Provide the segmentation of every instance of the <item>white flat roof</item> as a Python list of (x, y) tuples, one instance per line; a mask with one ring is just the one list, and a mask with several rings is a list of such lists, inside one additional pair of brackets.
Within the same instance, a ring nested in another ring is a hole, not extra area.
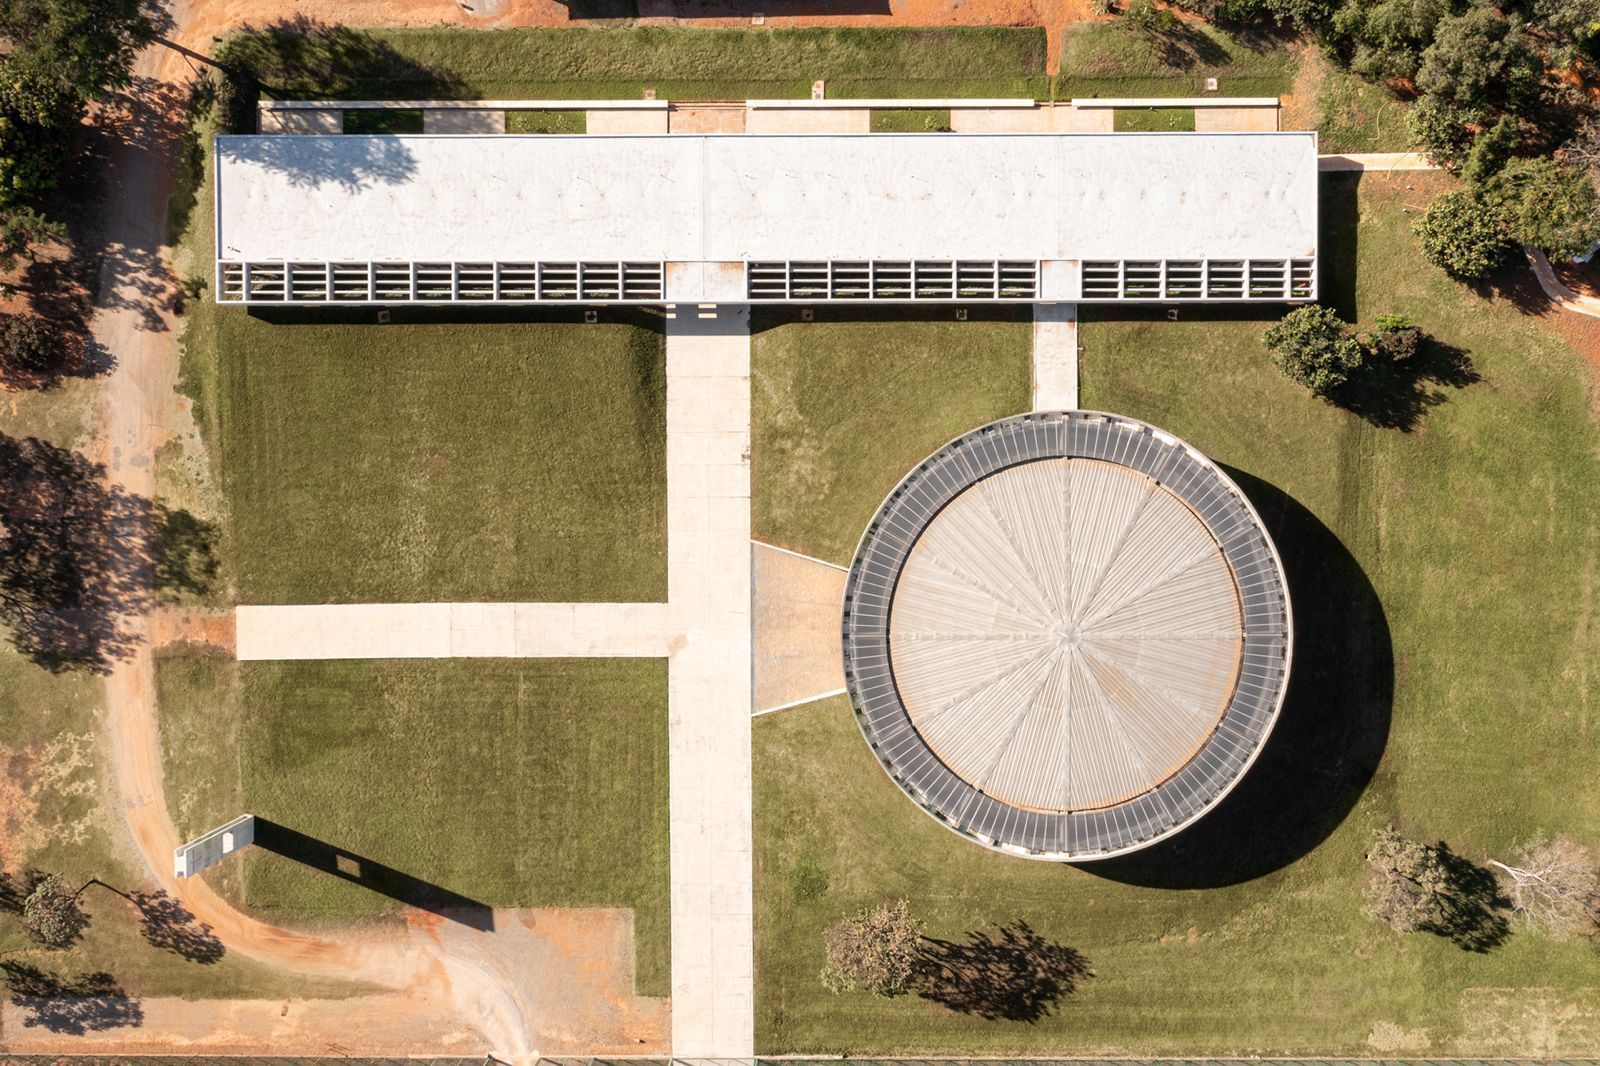
[(229, 260), (627, 260), (680, 262), (785, 259), (1033, 259), (1285, 258), (1314, 256), (1317, 244), (1317, 151), (1313, 133), (1037, 134), (922, 134), (835, 135), (483, 136), (224, 136), (216, 138), (218, 257)]

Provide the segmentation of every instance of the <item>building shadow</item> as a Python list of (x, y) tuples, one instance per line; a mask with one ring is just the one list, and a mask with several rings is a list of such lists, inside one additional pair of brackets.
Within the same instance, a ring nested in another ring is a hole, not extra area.
[(914, 989), (917, 995), (956, 1012), (985, 1019), (1035, 1023), (1055, 1012), (1061, 1000), (1072, 993), (1081, 982), (1093, 975), (1086, 958), (1076, 949), (1047, 940), (1021, 919), (992, 929), (969, 931), (961, 942), (924, 937)]
[(480, 931), (492, 931), (494, 927), (493, 911), (490, 906), (368, 858), (337, 847), (257, 815), (254, 843), (261, 848), (381, 894), (411, 907), (417, 908)]
[(1332, 531), (1294, 499), (1273, 486), (1240, 470), (1224, 468), (1255, 505), (1283, 560), (1294, 616), (1295, 634), (1291, 674), (1281, 715), (1254, 764), (1219, 805), (1170, 839), (1122, 857), (1077, 864), (1084, 871), (1119, 882), (1173, 889), (1217, 887), (1250, 881), (1296, 862), (1322, 842), (1347, 816), (1374, 776), (1388, 738), (1394, 683), (1394, 662), (1389, 630), (1380, 600), (1360, 565)]
[(139, 1027), (143, 1022), (143, 1010), (139, 1000), (130, 996), (109, 973), (97, 972), (74, 977), (65, 977), (19, 961), (0, 962), (0, 977), (8, 987), (11, 1003), (23, 1011), (22, 1025), (27, 1028), (42, 1028), (54, 1034), (73, 1036), (115, 1029)]

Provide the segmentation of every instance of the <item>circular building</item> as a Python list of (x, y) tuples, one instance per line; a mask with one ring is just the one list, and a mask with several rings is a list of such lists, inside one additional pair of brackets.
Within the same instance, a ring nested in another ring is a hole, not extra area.
[(844, 674), (858, 723), (880, 763), (908, 796), (951, 829), (986, 846), (1035, 859), (1078, 860), (1108, 857), (1146, 846), (1187, 826), (1226, 795), (1257, 756), (1280, 711), (1289, 672), (1293, 623), (1280, 559), (1249, 501), (1218, 467), (1188, 445), (1140, 421), (1098, 412), (1027, 414), (986, 425), (949, 443), (910, 472), (883, 503), (859, 544), (847, 581), (843, 623)]

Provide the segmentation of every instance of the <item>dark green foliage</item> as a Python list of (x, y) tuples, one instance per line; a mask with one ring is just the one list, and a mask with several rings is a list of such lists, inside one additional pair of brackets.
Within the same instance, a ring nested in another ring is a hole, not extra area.
[(1522, 136), (1519, 121), (1512, 115), (1505, 115), (1478, 137), (1471, 147), (1461, 168), (1461, 176), (1470, 185), (1478, 185), (1490, 179), (1502, 169), (1522, 144)]
[(70, 144), (67, 134), (80, 121), (88, 104), (129, 83), (134, 55), (152, 38), (156, 29), (143, 0), (8, 0), (0, 9), (0, 138), (0, 205), (28, 201), (49, 188)]
[(1375, 327), (1363, 339), (1364, 346), (1374, 357), (1397, 361), (1407, 361), (1415, 355), (1425, 338), (1425, 333), (1405, 314), (1391, 313), (1378, 316)]
[(1444, 194), (1430, 204), (1424, 216), (1414, 227), (1426, 259), (1459, 280), (1472, 280), (1484, 277), (1504, 260), (1512, 247), (1503, 229), (1498, 212), (1472, 189), (1461, 189)]
[(1546, 157), (1514, 159), (1484, 186), (1484, 199), (1498, 214), (1506, 231), (1515, 242), (1544, 251), (1554, 257), (1570, 257), (1583, 253), (1600, 238), (1600, 212), (1594, 187), (1585, 171)]
[(1314, 304), (1293, 310), (1264, 333), (1263, 342), (1272, 354), (1274, 363), (1289, 377), (1319, 395), (1325, 395), (1343, 384), (1362, 363), (1363, 355), (1361, 345), (1332, 308)]
[(424, 132), (424, 117), (421, 110), (388, 108), (364, 108), (345, 111), (343, 118), (343, 132), (347, 134), (385, 135), (394, 134), (420, 134)]
[(63, 226), (46, 218), (31, 207), (15, 206), (7, 209), (0, 209), (0, 274), (9, 274), (17, 268), (23, 258), (31, 258), (31, 250), (41, 244), (54, 240), (64, 240), (67, 235)]
[(39, 315), (23, 313), (7, 316), (0, 324), (0, 372), (7, 376), (36, 376), (48, 373), (64, 361), (64, 347), (66, 340), (59, 329), (51, 322)]
[(1130, 0), (1125, 8), (1123, 17), (1136, 27), (1147, 33), (1156, 33), (1169, 32), (1177, 27), (1179, 20), (1173, 11), (1168, 8), (1156, 6), (1153, 0)]
[(1432, 98), (1424, 98), (1416, 103), (1406, 118), (1412, 134), (1432, 162), (1453, 172), (1459, 172), (1473, 144), (1474, 134), (1468, 127), (1480, 123), (1484, 117), (1481, 110), (1464, 108)]
[(1345, 2), (1331, 21), (1331, 35), (1347, 52), (1351, 69), (1364, 77), (1376, 80), (1415, 77), (1422, 62), (1423, 52), (1431, 42), (1439, 22), (1460, 11), (1459, 0), (1379, 0), (1375, 2)]
[(65, 948), (76, 941), (88, 923), (88, 918), (81, 909), (77, 895), (70, 890), (61, 876), (52, 874), (38, 881), (23, 903), (22, 914), (23, 921), (30, 935), (41, 944), (53, 948)]
[(1475, 7), (1462, 14), (1440, 22), (1433, 42), (1424, 53), (1415, 84), (1421, 93), (1465, 108), (1503, 105), (1516, 108), (1532, 100), (1542, 75), (1540, 62), (1518, 25), (1489, 7)]

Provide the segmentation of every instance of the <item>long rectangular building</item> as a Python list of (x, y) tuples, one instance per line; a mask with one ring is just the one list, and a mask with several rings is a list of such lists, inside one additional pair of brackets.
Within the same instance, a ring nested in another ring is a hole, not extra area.
[(618, 303), (812, 301), (1299, 301), (1317, 297), (1317, 145), (1314, 133), (953, 134), (526, 136), (225, 136), (215, 139), (218, 301), (245, 304)]

